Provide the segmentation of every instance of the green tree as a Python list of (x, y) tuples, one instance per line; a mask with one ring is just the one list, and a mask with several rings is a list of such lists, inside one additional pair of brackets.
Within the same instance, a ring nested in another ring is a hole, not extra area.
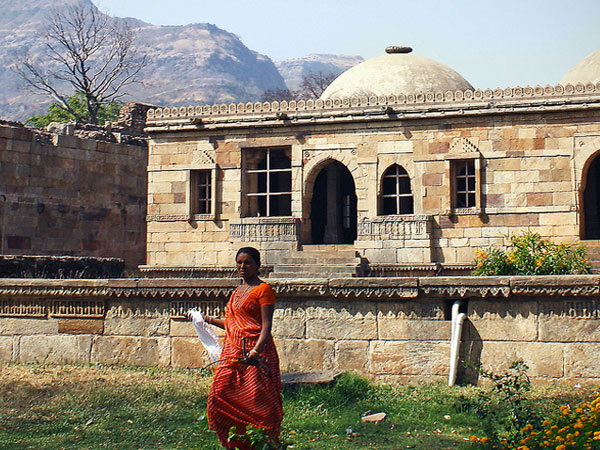
[[(66, 100), (70, 110), (65, 109), (60, 103), (52, 103), (49, 107), (47, 113), (43, 115), (34, 115), (26, 120), (26, 124), (41, 128), (45, 127), (53, 122), (58, 122), (62, 123), (78, 121), (90, 122), (84, 93), (77, 93)], [(97, 123), (103, 123), (106, 121), (116, 121), (119, 115), (119, 111), (122, 106), (121, 102), (113, 101), (100, 107), (97, 113)], [(69, 112), (73, 110), (75, 114)]]

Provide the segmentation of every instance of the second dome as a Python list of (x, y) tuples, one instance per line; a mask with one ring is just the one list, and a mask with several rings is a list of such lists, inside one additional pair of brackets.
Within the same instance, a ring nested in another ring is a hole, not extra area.
[(347, 70), (332, 82), (323, 93), (320, 98), (324, 100), (348, 97), (371, 96), (385, 96), (393, 94), (410, 94), (420, 92), (442, 92), (460, 90), (473, 89), (472, 85), (458, 73), (449, 67), (428, 58), (411, 54), (412, 49), (408, 47), (388, 47), (385, 55), (370, 59)]

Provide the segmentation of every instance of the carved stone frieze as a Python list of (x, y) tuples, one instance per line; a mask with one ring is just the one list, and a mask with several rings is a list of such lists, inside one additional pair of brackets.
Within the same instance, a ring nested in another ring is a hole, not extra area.
[(184, 314), (191, 309), (196, 308), (205, 315), (220, 317), (224, 316), (225, 300), (204, 301), (176, 300), (170, 302), (170, 312), (171, 318), (185, 318)]
[(193, 217), (189, 214), (183, 214), (181, 215), (146, 215), (146, 222), (183, 222), (188, 221)]
[(11, 316), (44, 317), (47, 315), (47, 310), (45, 302), (41, 299), (29, 299), (7, 298), (0, 298), (0, 316)]
[(420, 289), (426, 296), (445, 297), (495, 297), (510, 297), (510, 286), (425, 286)]
[(312, 280), (291, 280), (287, 281), (281, 280), (275, 280), (269, 281), (274, 290), (278, 295), (287, 296), (324, 296), (329, 292), (329, 288), (326, 282), (324, 284), (323, 280)]
[(600, 287), (596, 285), (589, 285), (585, 286), (516, 286), (511, 289), (513, 294), (517, 295), (536, 296), (596, 296), (600, 294)]
[(418, 287), (362, 287), (356, 286), (358, 287), (331, 287), (330, 289), (331, 295), (335, 298), (376, 298), (380, 299), (411, 298), (416, 298), (418, 295)]
[(299, 238), (300, 226), (300, 220), (295, 218), (277, 217), (266, 217), (262, 218), (244, 218), (230, 223), (230, 239), (234, 241), (251, 242), (267, 242), (280, 241), (297, 242)]
[(102, 287), (92, 287), (88, 288), (80, 287), (64, 286), (58, 288), (54, 286), (40, 287), (34, 287), (18, 286), (20, 287), (4, 288), (0, 288), (0, 297), (26, 296), (27, 297), (88, 297), (92, 296), (97, 297), (104, 297), (109, 295), (109, 289)]
[(585, 299), (583, 300), (570, 300), (555, 302), (542, 302), (540, 306), (540, 311), (543, 315), (548, 316), (563, 317), (579, 319), (592, 319), (596, 320), (600, 319), (600, 300)]
[(228, 287), (212, 287), (173, 287), (131, 288), (119, 288), (112, 290), (111, 294), (115, 297), (130, 298), (163, 298), (167, 299), (173, 297), (184, 298), (209, 297), (228, 298), (233, 289)]
[(105, 300), (59, 299), (52, 299), (48, 304), (49, 315), (55, 317), (75, 317), (100, 318), (104, 316), (105, 310)]
[(363, 240), (398, 240), (421, 239), (430, 239), (432, 227), (432, 216), (424, 215), (394, 215), (392, 216), (382, 216), (371, 219), (365, 218), (358, 223), (358, 239)]
[(566, 276), (527, 277), (513, 277), (511, 280), (511, 291), (514, 295), (537, 296), (562, 296), (560, 297), (569, 296), (579, 297), (586, 296), (596, 296), (600, 295), (600, 277), (596, 276), (582, 275), (576, 275)]

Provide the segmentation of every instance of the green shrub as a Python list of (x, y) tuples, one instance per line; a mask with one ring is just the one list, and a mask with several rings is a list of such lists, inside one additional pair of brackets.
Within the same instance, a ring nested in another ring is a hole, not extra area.
[(504, 250), (491, 247), (486, 250), (476, 250), (475, 263), (476, 267), (473, 273), (481, 276), (504, 275), (551, 275), (574, 274), (585, 274), (590, 272), (591, 266), (585, 257), (585, 247), (581, 246), (576, 247), (562, 243), (558, 244), (546, 239), (542, 239), (538, 233), (528, 232), (521, 235), (510, 236), (511, 244), (510, 249)]

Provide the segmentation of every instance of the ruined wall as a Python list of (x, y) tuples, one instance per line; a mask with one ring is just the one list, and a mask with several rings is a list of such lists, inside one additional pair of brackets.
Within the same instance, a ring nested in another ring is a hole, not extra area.
[[(145, 234), (147, 149), (145, 145), (129, 145), (99, 140), (80, 138), (63, 134), (39, 133), (17, 124), (2, 124), (0, 128), (0, 231), (1, 253), (9, 255), (60, 255), (118, 257), (123, 258), (130, 269), (145, 262)], [(138, 143), (144, 144), (143, 140), (137, 139)]]
[[(496, 371), (506, 368), (516, 359), (523, 359), (530, 367), (529, 375), (536, 381), (562, 380), (599, 383), (600, 376), (600, 276), (562, 276), (558, 277), (479, 277), (303, 280), (273, 281), (272, 285), (278, 294), (273, 331), (284, 371), (355, 370), (379, 380), (403, 382), (446, 381), (448, 376), (450, 355), (450, 309), (454, 301), (462, 301), (467, 314), (460, 353), (461, 361), (479, 363)], [(0, 361), (7, 362), (87, 363), (122, 364), (191, 368), (203, 366), (209, 362), (192, 326), (181, 314), (195, 305), (210, 314), (222, 314), (225, 300), (239, 282), (233, 279), (130, 279), (89, 281), (67, 280), (0, 280)], [(477, 382), (476, 375), (460, 369), (459, 380)]]

